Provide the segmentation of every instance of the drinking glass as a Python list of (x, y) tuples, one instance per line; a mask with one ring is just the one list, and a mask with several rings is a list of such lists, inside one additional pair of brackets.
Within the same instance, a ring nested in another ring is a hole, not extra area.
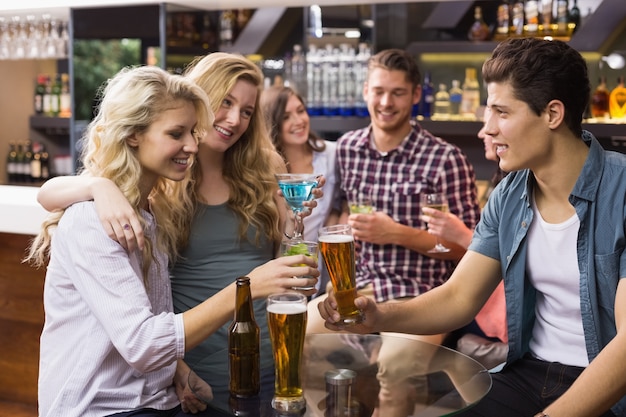
[(320, 253), (329, 273), (336, 299), (340, 316), (340, 323), (346, 325), (351, 325), (361, 322), (362, 318), (361, 311), (355, 306), (354, 301), (357, 294), (356, 290), (354, 238), (350, 226), (346, 224), (341, 224), (320, 228), (318, 237)]
[[(301, 254), (314, 258), (317, 263), (318, 259), (318, 242), (299, 240), (289, 239), (281, 241), (280, 256), (287, 256)], [(295, 290), (310, 290), (315, 289), (315, 285), (311, 286), (307, 286), (291, 287)], [(294, 276), (294, 278), (312, 278), (309, 276), (302, 276), (300, 277)], [(295, 265), (298, 266), (305, 266), (303, 265)]]
[[(421, 195), (421, 201), (422, 207), (427, 207), (435, 209), (440, 211), (446, 214), (449, 210), (448, 204), (445, 195), (442, 193), (427, 193)], [(428, 253), (443, 253), (448, 252), (451, 250), (440, 243), (438, 237), (436, 237), (436, 244), (434, 248), (428, 251)]]
[(301, 366), (307, 319), (307, 300), (305, 296), (299, 293), (271, 294), (267, 299), (267, 319), (275, 365), (275, 385), (274, 396), (272, 400), (272, 406), (276, 411), (289, 413), (302, 411), (306, 405), (303, 393), (301, 378)]
[(371, 199), (367, 198), (362, 198), (361, 200), (355, 201), (350, 202), (350, 214), (370, 214), (374, 212), (374, 208)]
[(293, 212), (295, 225), (293, 239), (298, 240), (302, 240), (302, 235), (304, 228), (302, 220), (301, 213), (305, 208), (303, 203), (312, 198), (312, 189), (318, 185), (318, 175), (310, 174), (275, 174), (279, 186), (288, 204)]

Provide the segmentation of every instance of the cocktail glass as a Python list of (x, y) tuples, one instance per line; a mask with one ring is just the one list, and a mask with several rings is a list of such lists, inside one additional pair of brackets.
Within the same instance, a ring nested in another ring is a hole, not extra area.
[(312, 191), (318, 184), (318, 175), (310, 174), (275, 174), (279, 186), (284, 196), (294, 215), (294, 231), (292, 239), (297, 240), (302, 240), (304, 228), (301, 214), (305, 209), (304, 202), (310, 200), (313, 196)]

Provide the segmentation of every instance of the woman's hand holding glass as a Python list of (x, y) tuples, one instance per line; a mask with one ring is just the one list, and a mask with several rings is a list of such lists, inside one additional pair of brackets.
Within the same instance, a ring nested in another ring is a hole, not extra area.
[(258, 299), (263, 298), (275, 293), (293, 292), (295, 287), (306, 287), (312, 289), (298, 289), (296, 291), (306, 296), (313, 296), (316, 292), (315, 285), (320, 274), (316, 258), (301, 254), (297, 255), (281, 256), (267, 262), (251, 271), (248, 275), (251, 280), (251, 291), (253, 299)]

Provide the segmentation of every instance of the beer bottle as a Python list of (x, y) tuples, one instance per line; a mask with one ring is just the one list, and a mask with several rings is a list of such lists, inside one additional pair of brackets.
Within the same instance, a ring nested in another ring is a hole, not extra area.
[(260, 360), (259, 356), (260, 342), (260, 330), (254, 318), (253, 306), (250, 287), (250, 281), (248, 277), (239, 277), (236, 281), (236, 302), (234, 319), (229, 328), (228, 350), (229, 349), (230, 394), (236, 397), (250, 397), (259, 393), (260, 385)]

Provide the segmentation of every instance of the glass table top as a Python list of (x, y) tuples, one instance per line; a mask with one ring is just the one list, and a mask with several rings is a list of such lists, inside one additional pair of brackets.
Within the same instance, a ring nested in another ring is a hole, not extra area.
[[(474, 360), (451, 349), (398, 335), (360, 335), (340, 333), (306, 335), (302, 368), (302, 384), (307, 405), (302, 417), (407, 417), (448, 416), (470, 407), (484, 397), (491, 387), (491, 376), (483, 366)], [(273, 393), (273, 375), (261, 375), (261, 393), (257, 397), (242, 399), (231, 398), (228, 394), (228, 380), (223, 387), (213, 387), (214, 397), (209, 406), (231, 416), (279, 416), (270, 406)]]

